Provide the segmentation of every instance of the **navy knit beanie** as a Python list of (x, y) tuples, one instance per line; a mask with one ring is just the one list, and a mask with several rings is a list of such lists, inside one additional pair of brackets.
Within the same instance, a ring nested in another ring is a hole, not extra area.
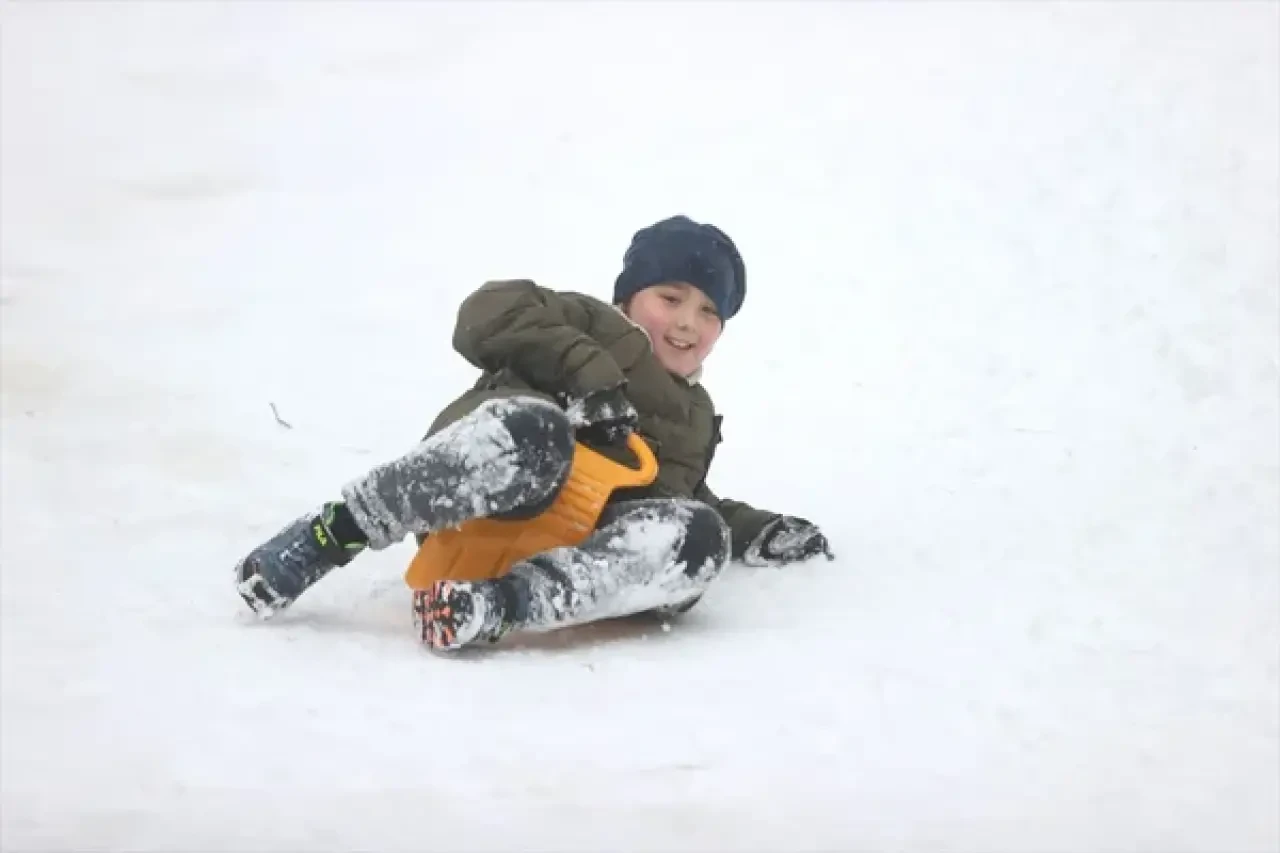
[(652, 285), (670, 281), (686, 282), (700, 289), (713, 303), (722, 321), (726, 321), (739, 311), (745, 298), (746, 283), (744, 262), (735, 245), (724, 232), (712, 225), (699, 223), (679, 214), (637, 231), (623, 259), (624, 268), (615, 282), (613, 303), (621, 305), (637, 292)]

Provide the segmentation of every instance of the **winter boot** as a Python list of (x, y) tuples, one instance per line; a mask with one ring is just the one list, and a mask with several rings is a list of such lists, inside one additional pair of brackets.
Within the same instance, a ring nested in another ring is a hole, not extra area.
[(496, 643), (514, 627), (510, 603), (500, 580), (471, 582), (446, 580), (437, 582), (428, 589), (416, 592), (414, 596), (415, 624), (420, 631), (422, 643), (439, 650), (452, 650), (479, 643)]
[(366, 547), (345, 506), (338, 501), (323, 504), (316, 512), (297, 519), (248, 555), (235, 569), (237, 590), (249, 606), (264, 619), (288, 607), (304, 592), (333, 569), (347, 564)]

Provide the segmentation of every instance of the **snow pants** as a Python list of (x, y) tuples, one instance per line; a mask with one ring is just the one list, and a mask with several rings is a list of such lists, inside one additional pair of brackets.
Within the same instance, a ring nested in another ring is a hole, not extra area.
[[(422, 537), (478, 517), (518, 519), (531, 517), (550, 506), (569, 476), (574, 448), (574, 433), (564, 413), (552, 403), (530, 395), (491, 398), (396, 459), (378, 466), (342, 489), (342, 497), (373, 550), (384, 549), (410, 535)], [(555, 548), (515, 565), (508, 575), (526, 605), (525, 628), (548, 629), (648, 611), (683, 611), (694, 605), (728, 562), (730, 541), (729, 529), (713, 507), (689, 498), (654, 498), (611, 502), (594, 531), (581, 545)]]

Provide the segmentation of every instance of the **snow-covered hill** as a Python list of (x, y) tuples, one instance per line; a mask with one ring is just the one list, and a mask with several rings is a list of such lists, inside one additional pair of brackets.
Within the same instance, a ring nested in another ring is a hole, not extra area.
[[(6, 850), (551, 850), (1262, 851), (1280, 848), (1280, 5), (1273, 2), (1062, 4), (486, 3), (7, 4), (0, 6), (2, 321), (0, 845)], [(433, 657), (414, 644), (404, 583), (407, 544), (335, 573), (277, 622), (256, 625), (232, 589), (231, 566), (248, 549), (360, 471), (407, 448), (473, 372), (448, 347), (456, 302), (487, 278), (526, 277), (606, 296), (633, 230), (678, 211), (725, 227), (748, 259), (749, 297), (708, 364), (706, 381), (727, 419), (711, 483), (720, 493), (817, 520), (839, 556), (778, 572), (734, 567), (702, 605), (668, 632), (641, 619), (454, 658)]]

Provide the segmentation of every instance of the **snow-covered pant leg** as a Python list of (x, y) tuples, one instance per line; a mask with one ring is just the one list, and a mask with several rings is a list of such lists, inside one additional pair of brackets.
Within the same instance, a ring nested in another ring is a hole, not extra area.
[(597, 530), (580, 546), (552, 549), (518, 564), (498, 582), (504, 589), (513, 623), (521, 630), (543, 631), (653, 610), (686, 610), (701, 597), (729, 560), (730, 532), (719, 514), (704, 502), (680, 499), (649, 499), (621, 502), (608, 508)]
[(460, 524), (472, 518), (511, 514), (533, 506), (549, 505), (568, 478), (573, 459), (574, 439), (567, 417), (557, 406), (536, 397), (514, 396), (488, 400), (463, 417), (422, 441), (405, 455), (374, 468), (342, 489), (343, 500), (374, 551), (386, 548), (413, 534), (423, 535)]

